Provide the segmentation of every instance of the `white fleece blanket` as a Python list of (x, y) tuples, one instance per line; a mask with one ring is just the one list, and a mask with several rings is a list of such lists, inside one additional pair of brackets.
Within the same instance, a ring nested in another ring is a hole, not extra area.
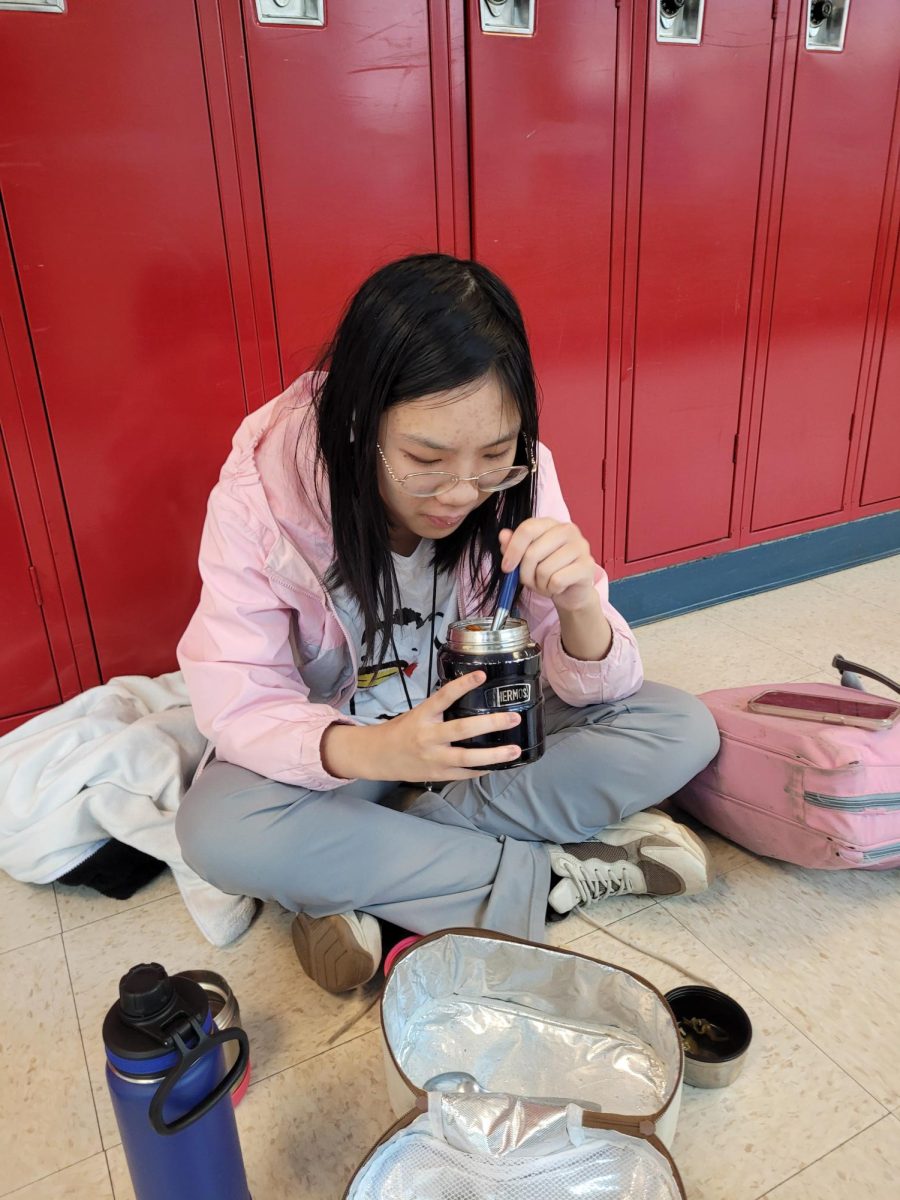
[(256, 905), (251, 898), (226, 895), (204, 881), (184, 863), (174, 832), (175, 811), (206, 749), (206, 741), (196, 728), (182, 676), (178, 671), (161, 677), (123, 676), (89, 690), (0, 737), (0, 867), (17, 880), (48, 884), (81, 863), (112, 837), (169, 864), (186, 906), (205, 937), (217, 947), (231, 942), (248, 926)]

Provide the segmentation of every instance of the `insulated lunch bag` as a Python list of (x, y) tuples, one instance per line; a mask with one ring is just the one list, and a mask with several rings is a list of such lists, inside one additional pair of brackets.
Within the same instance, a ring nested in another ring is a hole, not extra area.
[[(722, 745), (715, 760), (675, 797), (676, 804), (710, 828), (754, 852), (806, 867), (830, 869), (858, 868), (876, 870), (900, 866), (900, 723), (876, 730), (749, 711), (747, 703), (766, 689), (759, 685), (708, 692), (700, 696), (717, 721)], [(848, 697), (850, 687), (860, 688), (859, 675), (876, 679), (900, 693), (900, 686), (879, 673), (837, 656), (832, 663), (842, 674), (843, 684), (794, 683), (779, 685), (781, 689), (813, 696)]]
[(389, 1098), (399, 1119), (370, 1152), (345, 1191), (344, 1200), (575, 1200), (588, 1196), (619, 1200), (685, 1200), (683, 1184), (668, 1149), (675, 1132), (683, 1080), (683, 1050), (674, 1017), (664, 998), (652, 985), (627, 970), (568, 951), (480, 930), (457, 929), (426, 936), (398, 955), (385, 983), (381, 1011)]

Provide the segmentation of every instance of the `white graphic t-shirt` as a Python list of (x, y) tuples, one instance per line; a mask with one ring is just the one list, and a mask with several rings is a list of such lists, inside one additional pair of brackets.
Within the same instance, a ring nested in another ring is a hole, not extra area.
[[(455, 577), (438, 573), (434, 625), (435, 644), (431, 644), (433, 569), (432, 564), (433, 540), (422, 539), (411, 556), (392, 555), (400, 595), (392, 620), (394, 646), (390, 646), (380, 670), (375, 671), (376, 663), (367, 662), (362, 653), (362, 625), (358, 605), (345, 588), (334, 590), (332, 599), (338, 614), (356, 644), (360, 662), (356, 695), (343, 711), (366, 723), (384, 720), (409, 710), (400, 672), (402, 672), (413, 707), (426, 698), (430, 655), (432, 660), (431, 685), (433, 692), (437, 685), (437, 650), (446, 639), (449, 624), (457, 618), (458, 601)], [(381, 647), (380, 627), (375, 646)]]

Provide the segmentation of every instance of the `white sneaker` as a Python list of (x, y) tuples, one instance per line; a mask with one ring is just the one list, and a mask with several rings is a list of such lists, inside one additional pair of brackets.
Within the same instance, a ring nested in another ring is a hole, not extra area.
[(345, 992), (368, 982), (378, 970), (381, 959), (381, 930), (377, 919), (366, 913), (354, 911), (318, 918), (300, 912), (295, 916), (291, 928), (292, 939), (297, 956), (306, 974), (324, 989), (333, 993)]
[(550, 891), (548, 904), (555, 913), (566, 915), (577, 907), (612, 896), (627, 894), (647, 894), (665, 896), (697, 893), (709, 887), (716, 873), (704, 844), (692, 831), (655, 809), (648, 809), (602, 830), (587, 842), (549, 847), (552, 872), (561, 879)]

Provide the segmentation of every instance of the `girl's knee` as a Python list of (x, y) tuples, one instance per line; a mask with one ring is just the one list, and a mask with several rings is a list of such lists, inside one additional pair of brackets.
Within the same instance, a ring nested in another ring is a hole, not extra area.
[(696, 696), (684, 692), (684, 715), (685, 729), (684, 738), (686, 745), (695, 757), (698, 764), (697, 772), (706, 766), (718, 752), (720, 744), (720, 735), (715, 721), (708, 707)]
[(683, 777), (682, 782), (693, 777), (711, 761), (719, 750), (719, 734), (715, 721), (706, 705), (698, 697), (667, 685), (649, 684), (641, 692), (642, 706), (632, 711), (642, 732), (655, 736), (659, 756), (669, 765), (674, 775)]
[(189, 792), (176, 815), (176, 834), (185, 864), (202, 879), (222, 892), (235, 895), (250, 895), (263, 900), (274, 898), (265, 853), (240, 830), (239, 823), (211, 805), (192, 802)]
[(221, 814), (214, 814), (200, 792), (192, 788), (185, 795), (176, 814), (175, 825), (176, 836), (185, 864), (204, 880), (218, 886), (223, 873), (223, 851), (229, 844), (234, 845), (234, 840), (229, 835)]

